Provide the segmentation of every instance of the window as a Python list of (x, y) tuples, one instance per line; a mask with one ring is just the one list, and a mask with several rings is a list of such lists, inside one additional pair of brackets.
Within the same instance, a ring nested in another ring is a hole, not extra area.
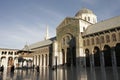
[(87, 44), (89, 47), (90, 44), (89, 39), (87, 39)]
[(104, 40), (104, 36), (101, 36), (101, 43), (102, 43), (106, 42)]
[(68, 35), (66, 38), (66, 42), (68, 45), (70, 41), (70, 37)]
[(86, 46), (85, 39), (83, 42), (83, 46)]
[(91, 39), (92, 45), (94, 45), (94, 38)]
[(108, 35), (106, 35), (106, 41), (107, 43), (110, 42), (110, 36)]
[(116, 34), (114, 34), (116, 33), (112, 34), (112, 41), (117, 41), (116, 38)]
[(96, 40), (96, 44), (99, 44), (99, 38), (97, 36)]

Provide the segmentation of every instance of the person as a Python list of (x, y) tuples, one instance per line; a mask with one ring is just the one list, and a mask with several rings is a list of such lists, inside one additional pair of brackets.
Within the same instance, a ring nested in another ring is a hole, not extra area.
[(2, 64), (0, 71), (3, 72), (4, 70), (4, 66)]
[(14, 65), (12, 65), (11, 70), (11, 72), (14, 72)]
[(39, 66), (37, 66), (36, 69), (37, 72), (39, 72)]

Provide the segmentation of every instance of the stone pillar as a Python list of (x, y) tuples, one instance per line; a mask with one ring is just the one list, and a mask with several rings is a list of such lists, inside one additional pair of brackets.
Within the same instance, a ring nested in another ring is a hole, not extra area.
[(96, 80), (95, 68), (94, 63), (94, 55), (92, 53), (90, 56), (90, 70), (91, 76), (91, 80)]
[(119, 80), (117, 67), (116, 58), (115, 49), (113, 48), (111, 48), (111, 51), (112, 63), (113, 72), (114, 80)]
[(42, 55), (40, 55), (40, 68), (42, 65)]
[(102, 76), (102, 80), (106, 80), (106, 76), (105, 65), (104, 59), (104, 55), (103, 51), (101, 51), (100, 56), (100, 60), (101, 70)]
[(39, 64), (39, 55), (36, 55), (37, 59), (37, 67)]

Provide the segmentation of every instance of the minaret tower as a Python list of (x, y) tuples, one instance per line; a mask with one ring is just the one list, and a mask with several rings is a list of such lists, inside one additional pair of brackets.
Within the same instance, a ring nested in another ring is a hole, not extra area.
[(46, 28), (45, 40), (47, 40), (49, 37), (48, 26)]

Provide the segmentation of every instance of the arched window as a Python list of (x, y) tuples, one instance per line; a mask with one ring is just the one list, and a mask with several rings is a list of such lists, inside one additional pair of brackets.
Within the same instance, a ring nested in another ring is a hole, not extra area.
[(97, 36), (96, 40), (96, 44), (99, 44), (99, 38)]
[(87, 39), (87, 40), (87, 44), (89, 47), (90, 43), (89, 39)]
[(86, 46), (85, 39), (83, 42), (83, 46)]
[(108, 35), (106, 35), (106, 41), (107, 43), (110, 42), (110, 36)]
[(104, 37), (105, 36), (101, 36), (101, 43), (104, 43), (105, 42)]
[(66, 42), (68, 45), (70, 41), (70, 37), (68, 36), (66, 36)]
[(94, 45), (94, 38), (91, 39), (92, 45)]
[(113, 35), (112, 33), (112, 41), (117, 41), (115, 32)]

